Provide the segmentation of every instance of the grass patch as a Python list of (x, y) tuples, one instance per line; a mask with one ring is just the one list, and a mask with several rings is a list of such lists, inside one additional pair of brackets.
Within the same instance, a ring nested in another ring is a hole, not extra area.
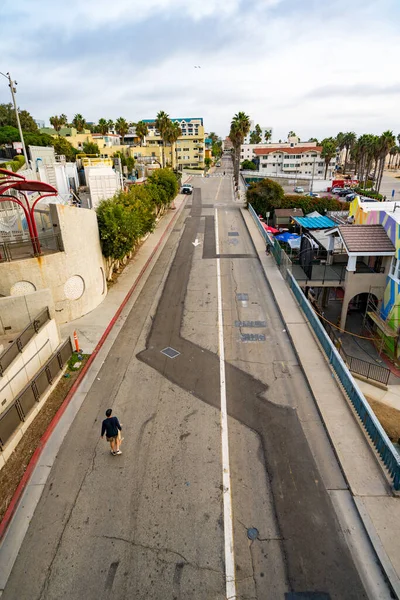
[[(74, 351), (71, 357), (67, 363), (68, 367), (67, 371), (75, 371), (81, 368), (83, 360), (85, 362), (89, 355)], [(76, 363), (80, 363), (77, 368), (76, 366), (75, 368)]]

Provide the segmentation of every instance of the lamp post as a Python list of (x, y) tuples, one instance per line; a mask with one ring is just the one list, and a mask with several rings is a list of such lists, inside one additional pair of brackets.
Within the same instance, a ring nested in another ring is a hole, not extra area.
[(18, 110), (15, 97), (16, 89), (17, 82), (12, 80), (10, 73), (5, 74), (0, 71), (0, 74), (8, 80), (13, 102), (18, 128), (25, 157), (26, 165), (29, 169), (29, 161), (27, 151), (26, 149), (20, 122)]

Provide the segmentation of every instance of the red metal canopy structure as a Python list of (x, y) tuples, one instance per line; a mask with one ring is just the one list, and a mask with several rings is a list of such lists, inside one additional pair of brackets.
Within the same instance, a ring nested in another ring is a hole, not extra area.
[[(39, 238), (34, 215), (34, 211), (37, 204), (41, 199), (58, 195), (57, 189), (46, 183), (35, 180), (28, 180), (20, 174), (4, 169), (0, 168), (0, 202), (14, 202), (20, 206), (24, 212), (35, 256), (41, 254)], [(41, 194), (30, 204), (26, 192), (35, 192)], [(5, 194), (11, 190), (17, 192), (18, 196)]]

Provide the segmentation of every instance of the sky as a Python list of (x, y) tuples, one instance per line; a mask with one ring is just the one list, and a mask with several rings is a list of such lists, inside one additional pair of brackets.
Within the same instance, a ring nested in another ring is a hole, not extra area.
[[(81, 113), (87, 121), (122, 117), (135, 122), (143, 118), (153, 118), (160, 109), (174, 117), (203, 117), (206, 130), (227, 136), (232, 116), (242, 110), (256, 123), (273, 128), (273, 141), (286, 138), (289, 130), (295, 131), (302, 140), (327, 137), (342, 131), (379, 134), (388, 129), (400, 134), (400, 34), (400, 0), (222, 0), (0, 0), (0, 72), (9, 72), (18, 83), (17, 96), (19, 106), (48, 124), (50, 115), (65, 113), (71, 121), (75, 113)], [(10, 95), (6, 80), (0, 77), (0, 103), (9, 102)]]

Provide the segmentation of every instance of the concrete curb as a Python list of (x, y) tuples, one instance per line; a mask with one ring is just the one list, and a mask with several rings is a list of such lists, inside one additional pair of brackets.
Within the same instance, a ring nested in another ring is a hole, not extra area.
[(125, 306), (129, 300), (156, 253), (185, 205), (185, 200), (172, 217), (160, 239), (122, 302), (106, 328), (95, 348), (67, 395), (39, 442), (39, 444), (34, 452), (8, 507), (0, 524), (0, 542), (1, 542), (14, 515), (31, 476), (37, 464), (43, 449), (83, 380), (90, 367), (95, 359)]

